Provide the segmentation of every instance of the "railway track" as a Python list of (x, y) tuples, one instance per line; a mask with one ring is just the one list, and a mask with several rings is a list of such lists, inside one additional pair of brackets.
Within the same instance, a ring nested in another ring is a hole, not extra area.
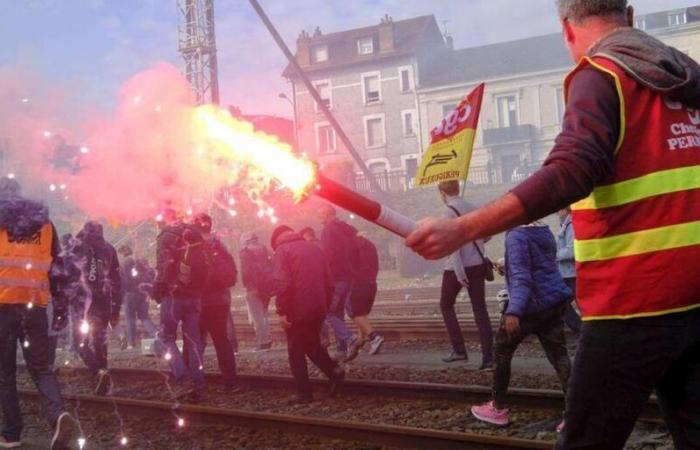
[[(468, 405), (480, 403), (491, 399), (491, 387), (473, 385), (469, 386), (434, 383), (394, 381), (349, 379), (344, 384), (343, 393), (390, 397), (441, 399), (462, 402)], [(564, 397), (562, 392), (557, 390), (510, 388), (509, 393), (509, 403), (517, 407), (543, 410), (560, 411), (564, 410)], [(251, 389), (288, 389), (292, 392), (296, 386), (292, 377), (268, 375), (239, 374), (239, 379), (242, 386)], [(111, 368), (110, 372), (116, 378), (123, 378), (133, 380), (141, 380), (145, 378), (163, 378), (163, 372), (151, 369)], [(642, 415), (644, 419), (653, 420), (660, 418), (658, 404), (653, 397)], [(61, 368), (61, 372), (67, 371), (87, 376), (89, 372), (86, 368)], [(208, 383), (218, 383), (221, 374), (210, 372), (205, 373)], [(323, 379), (312, 379), (315, 389), (326, 389), (328, 383)]]
[[(156, 416), (163, 417), (164, 421), (183, 420), (182, 424), (207, 425), (215, 424), (259, 429), (262, 428), (365, 443), (376, 445), (385, 445), (394, 447), (436, 450), (469, 449), (488, 450), (533, 449), (551, 449), (554, 443), (547, 441), (531, 440), (462, 432), (453, 432), (411, 427), (296, 416), (292, 415), (217, 408), (187, 404), (174, 405), (165, 402), (117, 397), (101, 397), (76, 394), (64, 396), (67, 401), (80, 404), (82, 412), (86, 409), (96, 413), (112, 413), (117, 406), (121, 413), (126, 415), (152, 418)], [(36, 402), (40, 400), (36, 392), (20, 391), (19, 395), (23, 400)]]

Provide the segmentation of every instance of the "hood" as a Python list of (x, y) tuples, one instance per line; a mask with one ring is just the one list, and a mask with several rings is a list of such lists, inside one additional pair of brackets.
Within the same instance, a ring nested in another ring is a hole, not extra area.
[(257, 235), (253, 232), (243, 232), (240, 237), (239, 243), (241, 248), (251, 247), (259, 244), (259, 239)]
[(85, 224), (83, 228), (78, 234), (77, 238), (84, 242), (92, 244), (103, 243), (104, 239), (103, 229), (102, 225), (94, 221), (90, 221)]
[(530, 242), (534, 245), (543, 249), (551, 248), (556, 246), (553, 235), (550, 229), (547, 225), (536, 225), (533, 224), (519, 227), (513, 231), (525, 234)]
[(297, 233), (293, 231), (283, 231), (276, 239), (276, 248), (280, 247), (291, 242), (298, 241), (304, 241), (304, 239)]
[(336, 225), (343, 233), (344, 234), (348, 236), (353, 237), (357, 235), (358, 231), (356, 228), (343, 221), (339, 219), (336, 219)]
[(36, 235), (49, 220), (48, 209), (43, 204), (29, 200), (17, 195), (0, 195), (0, 228), (7, 230), (10, 236), (14, 238), (26, 238)]
[(690, 107), (700, 107), (700, 65), (687, 55), (674, 48), (668, 46), (657, 39), (642, 31), (629, 27), (625, 27), (612, 32), (603, 38), (589, 50), (588, 55), (606, 57), (616, 62), (631, 76), (643, 85), (655, 91), (668, 95), (671, 99), (679, 101)]

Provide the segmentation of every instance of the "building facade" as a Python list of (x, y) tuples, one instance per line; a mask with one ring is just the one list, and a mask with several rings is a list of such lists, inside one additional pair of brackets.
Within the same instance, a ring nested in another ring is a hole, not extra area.
[[(450, 38), (442, 36), (433, 15), (394, 22), (388, 15), (376, 26), (323, 35), (318, 29), (312, 36), (302, 32), (297, 43), (297, 59), (345, 131), (365, 163), (377, 176), (381, 186), (391, 189), (410, 189), (421, 154), (429, 146), (430, 130), (482, 81), (486, 86), (469, 179), (473, 184), (498, 184), (519, 181), (538, 168), (549, 152), (560, 129), (564, 113), (563, 80), (573, 65), (560, 33), (483, 46), (453, 50)], [(354, 175), (355, 187), (362, 189), (368, 185), (319, 109), (289, 66), (283, 74), (291, 81), (295, 94), (297, 136), (300, 148), (327, 169), (340, 168)], [(638, 16), (634, 25), (695, 58), (700, 58), (700, 6)]]

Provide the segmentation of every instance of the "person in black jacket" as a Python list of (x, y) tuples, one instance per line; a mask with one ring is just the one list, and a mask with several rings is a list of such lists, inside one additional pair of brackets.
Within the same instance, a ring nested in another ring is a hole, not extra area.
[(76, 351), (91, 372), (97, 377), (96, 395), (105, 395), (112, 385), (107, 368), (107, 332), (110, 325), (114, 328), (118, 325), (123, 297), (119, 262), (115, 248), (104, 239), (102, 224), (90, 220), (77, 235), (69, 260), (79, 268), (80, 279), (75, 281), (84, 287), (74, 292), (82, 294), (71, 300), (71, 312), (73, 320), (73, 342)]
[(288, 226), (282, 225), (274, 230), (271, 237), (271, 245), (275, 253), (273, 261), (273, 280), (277, 311), (288, 338), (288, 352), (291, 370), (297, 384), (298, 394), (295, 402), (308, 403), (313, 400), (307, 369), (306, 356), (329, 378), (331, 385), (331, 394), (335, 395), (345, 377), (344, 369), (331, 359), (326, 349), (321, 346), (320, 333), (334, 289), (330, 269), (322, 250), (316, 245), (303, 239)]
[(119, 248), (119, 255), (123, 258), (120, 270), (124, 294), (126, 331), (126, 343), (130, 349), (138, 345), (136, 324), (139, 319), (142, 323), (144, 328), (151, 338), (156, 339), (157, 329), (151, 320), (149, 314), (148, 295), (156, 274), (145, 259), (136, 259), (130, 246), (124, 245)]
[(193, 221), (194, 225), (199, 228), (208, 246), (211, 257), (212, 271), (210, 275), (208, 285), (202, 297), (202, 304), (200, 320), (201, 341), (202, 345), (200, 352), (203, 356), (206, 340), (206, 333), (211, 336), (216, 353), (219, 367), (225, 385), (229, 388), (229, 392), (237, 391), (239, 387), (236, 372), (236, 362), (234, 350), (234, 344), (228, 333), (228, 325), (231, 312), (231, 300), (230, 289), (235, 286), (237, 279), (237, 269), (233, 257), (220, 240), (212, 234), (212, 218), (206, 214), (198, 214)]

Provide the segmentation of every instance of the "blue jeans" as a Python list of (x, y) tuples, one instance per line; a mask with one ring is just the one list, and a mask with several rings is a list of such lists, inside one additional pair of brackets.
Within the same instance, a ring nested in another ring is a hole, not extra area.
[(341, 281), (335, 283), (333, 299), (329, 308), (326, 319), (326, 323), (333, 329), (336, 339), (336, 348), (340, 351), (346, 351), (348, 343), (350, 342), (352, 335), (345, 322), (345, 311), (346, 307), (349, 303), (352, 290), (352, 282)]
[(125, 308), (126, 332), (128, 343), (134, 348), (137, 344), (137, 320), (141, 320), (144, 328), (151, 338), (156, 338), (157, 329), (150, 318), (148, 308), (148, 300), (146, 296), (133, 293), (127, 293), (124, 298)]
[(0, 402), (2, 406), (4, 422), (2, 432), (2, 436), (11, 441), (19, 440), (23, 426), (16, 386), (16, 354), (18, 341), (30, 343), (27, 347), (21, 345), (27, 368), (33, 381), (41, 395), (45, 415), (52, 428), (63, 409), (63, 403), (58, 383), (55, 374), (49, 364), (49, 353), (48, 322), (45, 308), (37, 307), (29, 309), (23, 304), (1, 304), (0, 309)]
[[(165, 350), (171, 354), (170, 362), (172, 371), (178, 384), (191, 381), (197, 389), (203, 388), (205, 384), (203, 370), (199, 368), (203, 365), (203, 356), (200, 351), (201, 347), (200, 319), (201, 309), (200, 299), (179, 299), (165, 298), (161, 304), (161, 340)], [(187, 343), (187, 358), (190, 363), (189, 367), (185, 365), (182, 355), (176, 344), (178, 326), (182, 322), (183, 341)]]

